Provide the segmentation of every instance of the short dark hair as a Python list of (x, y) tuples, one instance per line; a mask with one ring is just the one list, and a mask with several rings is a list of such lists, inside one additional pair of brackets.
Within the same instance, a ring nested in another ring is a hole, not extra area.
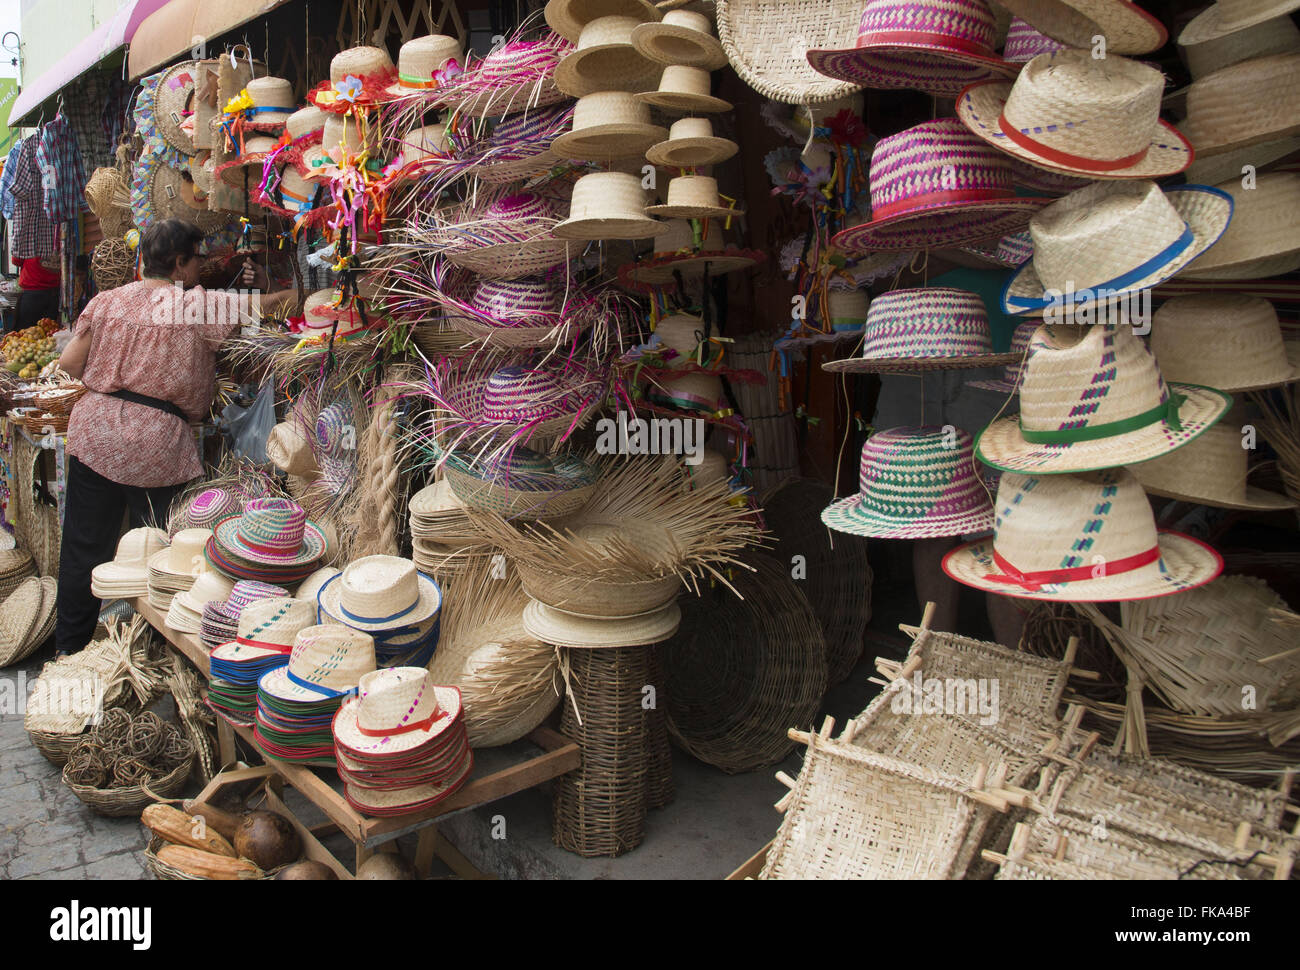
[(173, 218), (156, 222), (142, 233), (141, 241), (144, 275), (167, 278), (171, 275), (177, 257), (187, 258), (196, 254), (204, 235), (197, 227), (182, 220)]

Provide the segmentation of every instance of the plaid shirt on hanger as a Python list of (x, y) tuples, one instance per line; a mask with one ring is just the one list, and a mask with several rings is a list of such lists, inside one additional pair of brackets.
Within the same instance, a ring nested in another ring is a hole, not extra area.
[(52, 254), (56, 251), (55, 224), (45, 215), (42, 181), (36, 159), (38, 139), (33, 135), (23, 141), (16, 159), (11, 161), (15, 169), (10, 191), (15, 201), (13, 221), (13, 256), (20, 258), (41, 258)]
[(8, 154), (3, 172), (0, 176), (0, 214), (6, 219), (11, 221), (14, 217), (16, 201), (11, 192), (13, 181), (18, 168), (18, 161), (25, 138), (20, 138), (14, 142)]
[(44, 210), (49, 219), (56, 223), (74, 220), (81, 211), (88, 208), (83, 194), (87, 179), (76, 134), (65, 115), (61, 112), (41, 130), (37, 152), (37, 159), (44, 189)]

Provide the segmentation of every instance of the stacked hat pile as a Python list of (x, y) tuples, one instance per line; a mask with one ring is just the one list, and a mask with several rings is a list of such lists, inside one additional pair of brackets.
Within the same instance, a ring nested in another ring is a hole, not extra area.
[(312, 625), (300, 629), (295, 636), (286, 664), (282, 653), (280, 664), (262, 675), (257, 683), (256, 702), (255, 742), (266, 755), (284, 760), (334, 765), (334, 753), (331, 725), (344, 699), (356, 692), (359, 682), (376, 669), (376, 652), (373, 638), (368, 634), (339, 625)]
[(307, 519), (305, 511), (294, 502), (280, 497), (249, 500), (241, 514), (219, 522), (206, 542), (203, 553), (211, 567), (235, 580), (251, 580), (280, 585), (291, 585), (299, 582), (316, 570), (327, 551), (326, 537), (318, 525)]
[(427, 665), (438, 644), (442, 598), (441, 589), (431, 577), (419, 571), (411, 560), (385, 555), (374, 555), (355, 560), (347, 565), (340, 574), (324, 582), (317, 595), (320, 621), (352, 628), (372, 638), (375, 661), (380, 666), (409, 665)]
[(29, 575), (17, 580), (17, 585), (0, 594), (0, 667), (8, 666), (27, 658), (52, 636), (56, 620), (57, 580), (53, 577), (39, 577)]
[(491, 554), (493, 547), (472, 525), (468, 512), (445, 477), (414, 494), (409, 501), (410, 525), (413, 548), (413, 561), (418, 569), (436, 578), (449, 575), (466, 568), (474, 561)]
[(258, 599), (288, 596), (288, 590), (277, 586), (251, 581), (240, 581), (233, 584), (225, 600), (210, 600), (204, 604), (199, 631), (201, 643), (211, 651), (220, 645), (234, 640), (238, 634), (238, 624), (243, 607)]
[(30, 554), (25, 551), (13, 547), (0, 550), (0, 598), (6, 596), (28, 577), (35, 573), (35, 564)]
[(339, 771), (345, 783), (344, 795), (352, 806), (366, 815), (389, 816), (419, 811), (440, 803), (465, 783), (473, 767), (473, 755), (469, 745), (459, 689), (435, 685), (424, 667), (394, 667), (362, 675), (356, 695), (346, 700), (333, 719), (332, 734)]
[(298, 632), (314, 624), (315, 616), (311, 603), (285, 596), (272, 596), (254, 600), (241, 607), (236, 638), (215, 648), (210, 655), (210, 687), (208, 704), (229, 721), (247, 725), (253, 721), (259, 681), (262, 675), (287, 663)]
[(119, 540), (114, 559), (94, 567), (91, 576), (91, 590), (93, 595), (105, 600), (121, 599), (142, 596), (148, 593), (150, 559), (169, 544), (167, 534), (159, 529), (146, 527), (129, 530)]
[(164, 613), (170, 609), (172, 598), (178, 593), (190, 588), (203, 568), (203, 555), (205, 547), (212, 535), (211, 530), (202, 528), (187, 528), (175, 533), (169, 546), (154, 553), (148, 561), (147, 595), (151, 606)]
[(168, 627), (179, 632), (196, 634), (201, 632), (204, 610), (208, 603), (222, 601), (229, 596), (235, 583), (232, 579), (210, 568), (205, 568), (196, 578), (194, 584), (188, 589), (179, 592), (172, 598), (165, 621)]

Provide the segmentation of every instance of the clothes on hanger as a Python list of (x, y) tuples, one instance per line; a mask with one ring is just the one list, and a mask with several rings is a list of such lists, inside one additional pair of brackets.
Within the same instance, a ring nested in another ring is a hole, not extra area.
[(3, 171), (0, 175), (0, 214), (7, 220), (12, 220), (14, 216), (16, 201), (11, 193), (11, 189), (18, 166), (17, 163), (22, 145), (26, 138), (18, 138), (11, 147)]
[(39, 258), (51, 255), (56, 251), (55, 225), (46, 215), (44, 209), (44, 194), (41, 175), (36, 159), (38, 137), (32, 136), (25, 139), (21, 145), (16, 158), (11, 153), (11, 161), (14, 171), (9, 190), (14, 200), (13, 231), (13, 256), (19, 258)]
[(87, 179), (77, 137), (67, 117), (61, 112), (40, 131), (36, 156), (43, 186), (45, 215), (55, 224), (75, 220), (80, 212), (89, 208), (83, 195)]

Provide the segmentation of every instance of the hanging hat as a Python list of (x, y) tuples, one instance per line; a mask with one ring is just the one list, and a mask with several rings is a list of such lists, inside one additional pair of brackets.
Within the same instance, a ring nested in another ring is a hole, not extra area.
[(278, 147), (278, 140), (268, 135), (252, 135), (244, 138), (244, 151), (232, 159), (217, 166), (215, 172), (227, 185), (242, 190), (246, 183), (251, 191), (258, 186), (262, 178), (262, 165), (267, 155)]
[[(959, 264), (979, 268), (991, 266), (999, 268), (1017, 268), (1027, 261), (1032, 259), (1033, 249), (1032, 237), (1028, 231), (1006, 235), (994, 243), (990, 242), (980, 243), (959, 247), (956, 251), (945, 251), (944, 256)], [(974, 257), (974, 261), (968, 261), (965, 257)]]
[(165, 70), (159, 79), (155, 90), (153, 116), (158, 134), (167, 145), (185, 156), (192, 156), (196, 151), (192, 129), (187, 131), (182, 127), (193, 109), (195, 80), (199, 72), (198, 61), (184, 61)]
[(1186, 25), (1177, 40), (1178, 44), (1188, 47), (1213, 41), (1300, 9), (1300, 0), (1219, 0)]
[(991, 333), (986, 308), (978, 294), (954, 288), (932, 287), (891, 291), (875, 298), (868, 312), (860, 357), (822, 363), (823, 371), (852, 373), (912, 372), (934, 369), (963, 369), (1011, 364), (1017, 357), (1012, 353), (995, 354), (992, 349)]
[(281, 700), (301, 703), (344, 697), (354, 692), (362, 678), (376, 669), (375, 640), (364, 631), (340, 624), (301, 626), (294, 634), (288, 664), (278, 667), (262, 676), (258, 684), (259, 691)]
[(1002, 56), (1005, 61), (1017, 64), (1024, 64), (1041, 54), (1054, 52), (1070, 46), (1049, 37), (1018, 17), (1013, 17), (1009, 26), (1004, 45)]
[[(345, 337), (367, 329), (361, 318), (360, 314), (355, 306), (341, 307), (337, 304), (342, 294), (331, 288), (316, 291), (308, 296), (304, 303), (304, 326), (302, 332), (305, 336), (334, 334), (335, 338)], [(370, 322), (375, 323), (378, 318), (373, 318)]]
[(1300, 129), (1300, 51), (1250, 59), (1223, 69), (1193, 82), (1187, 93), (1187, 116), (1182, 124), (1183, 130), (1194, 146), (1198, 157), (1204, 158), (1239, 148), (1296, 136)]
[(1034, 477), (1008, 472), (1001, 477), (995, 504), (997, 515), (994, 537), (954, 549), (943, 558), (943, 569), (951, 578), (984, 591), (1022, 598), (1074, 602), (1096, 602), (1138, 600), (1171, 594), (1205, 584), (1221, 573), (1224, 562), (1212, 548), (1191, 537), (1171, 532), (1157, 532), (1151, 507), (1139, 482), (1129, 469), (1114, 468), (1089, 474)]
[(638, 53), (632, 43), (632, 32), (640, 21), (634, 16), (601, 16), (583, 26), (575, 49), (562, 58), (555, 70), (555, 86), (564, 93), (576, 97), (604, 91), (638, 92), (652, 88), (658, 76), (660, 65)]
[(999, 58), (995, 52), (995, 20), (985, 0), (868, 0), (863, 9), (855, 46), (847, 49), (812, 49), (807, 52), (808, 62), (820, 73), (870, 88), (917, 89), (939, 97), (954, 98), (967, 84), (991, 78), (1014, 77), (1018, 67)]
[(356, 438), (356, 419), (352, 403), (344, 398), (322, 408), (317, 416), (315, 427), (314, 453), (318, 456), (322, 471), (322, 484), (329, 490), (336, 493), (346, 490), (354, 482), (357, 473), (358, 453)]
[(175, 533), (168, 547), (153, 554), (148, 561), (149, 569), (175, 577), (184, 577), (191, 582), (203, 568), (203, 552), (206, 542), (213, 534), (211, 530), (199, 528), (188, 528)]
[(1291, 137), (1247, 146), (1210, 156), (1206, 159), (1196, 158), (1184, 173), (1188, 183), (1195, 184), (1217, 185), (1232, 180), (1240, 180), (1244, 175), (1247, 164), (1255, 169), (1257, 174), (1281, 167), (1281, 163), (1292, 161), (1300, 150), (1300, 137)]
[(571, 45), (554, 34), (538, 40), (513, 39), (489, 52), (477, 66), (461, 74), (441, 90), (437, 102), (459, 114), (474, 117), (498, 117), (518, 114), (566, 101), (566, 95), (556, 87), (554, 76), (561, 58), (572, 50)]
[(308, 93), (308, 101), (328, 111), (342, 115), (361, 107), (372, 107), (392, 98), (387, 89), (396, 81), (397, 71), (387, 51), (380, 47), (360, 46), (341, 51), (330, 60), (330, 78)]
[(674, 113), (716, 113), (730, 111), (733, 104), (711, 95), (711, 74), (702, 68), (680, 65), (670, 65), (662, 69), (657, 88), (636, 95), (637, 100), (653, 105)]
[(957, 116), (974, 134), (1018, 159), (1052, 171), (1095, 179), (1156, 178), (1184, 171), (1194, 157), (1189, 139), (1159, 117), (1165, 77), (1152, 67), (1118, 56), (1094, 59), (1089, 51), (1068, 49), (1037, 57), (1026, 65), (1014, 83), (1002, 81), (977, 82), (962, 92), (956, 102)]
[(549, 457), (522, 446), (516, 446), (507, 455), (480, 459), (449, 453), (442, 469), (458, 499), (469, 509), (495, 512), (507, 517), (529, 519), (552, 518), (573, 513), (583, 506), (591, 496), (596, 480), (596, 472), (588, 462), (568, 454)]
[(674, 601), (655, 611), (624, 618), (583, 617), (548, 606), (536, 600), (531, 600), (523, 612), (524, 630), (542, 642), (571, 649), (595, 649), (650, 645), (670, 639), (679, 629), (682, 611)]
[(387, 94), (398, 97), (427, 94), (431, 89), (441, 88), (450, 78), (443, 76), (451, 61), (457, 71), (464, 60), (464, 52), (460, 41), (454, 37), (442, 35), (429, 35), (408, 40), (399, 49), (397, 68), (397, 81), (386, 89)]
[(276, 566), (294, 566), (312, 563), (321, 558), (326, 548), (325, 538), (318, 525), (308, 520), (303, 509), (287, 499), (264, 498), (248, 501), (241, 515), (224, 520), (214, 528), (214, 537), (218, 546), (245, 560)]
[[(1251, 27), (1198, 44), (1184, 45), (1181, 52), (1193, 81), (1203, 79), (1223, 69), (1253, 58), (1259, 58), (1300, 50), (1300, 30), (1290, 16), (1279, 16), (1259, 23)], [(1165, 97), (1165, 107), (1177, 106), (1190, 88), (1184, 88)]]
[(541, 346), (545, 344), (566, 343), (595, 322), (578, 300), (561, 310), (559, 293), (549, 280), (538, 278), (524, 278), (513, 280), (480, 280), (467, 302), (444, 290), (435, 298), (445, 311), (445, 319), (450, 326), (472, 337), (484, 339), (501, 346)]
[(663, 16), (653, 4), (644, 0), (548, 0), (544, 15), (548, 26), (558, 34), (570, 41), (577, 42), (580, 38), (583, 28), (596, 19), (609, 16), (628, 17), (640, 22), (657, 22)]
[(1232, 396), (1215, 389), (1186, 384), (1166, 384), (1151, 354), (1128, 325), (1096, 325), (1079, 334), (1077, 326), (1044, 327), (1035, 335), (1020, 391), (1020, 415), (996, 419), (979, 436), (976, 455), (988, 465), (1007, 471), (1041, 474), (1080, 472), (1146, 461), (1177, 449), (1220, 419), (1231, 404)]
[(275, 126), (283, 125), (296, 109), (292, 83), (286, 79), (268, 76), (250, 79), (245, 88), (253, 107), (245, 109), (245, 114), (253, 124)]
[[(356, 118), (347, 116), (332, 115), (326, 120), (322, 133), (322, 149), (327, 160), (337, 165), (343, 164), (348, 157), (370, 152), (372, 156), (378, 151), (378, 126), (369, 126), (362, 130)], [(313, 159), (313, 177), (329, 173), (329, 166), (324, 162), (318, 167)]]
[(553, 149), (555, 140), (572, 128), (575, 111), (574, 105), (552, 105), (509, 115), (500, 119), (493, 128), (482, 154), (482, 160), (471, 170), (479, 179), (490, 184), (506, 183), (545, 173), (560, 164), (561, 158)]
[(333, 115), (314, 105), (309, 105), (293, 113), (286, 121), (285, 127), (294, 148), (287, 149), (279, 158), (290, 164), (304, 177), (312, 177), (319, 165), (328, 161), (323, 142), (325, 128)]
[(488, 378), (483, 395), (483, 418), (489, 422), (504, 422), (516, 425), (524, 425), (556, 418), (572, 420), (572, 416), (565, 414), (567, 393), (553, 374), (543, 369), (510, 365), (498, 368)]
[(674, 351), (676, 356), (667, 359), (664, 364), (670, 369), (684, 369), (692, 361), (703, 338), (704, 324), (701, 318), (685, 314), (674, 314), (660, 320), (653, 331), (659, 346)]
[(342, 623), (367, 632), (384, 631), (420, 625), (436, 616), (441, 607), (442, 597), (438, 585), (430, 578), (418, 572), (410, 560), (388, 555), (372, 555), (355, 560), (346, 567), (337, 579), (327, 582), (321, 591), (319, 599), (322, 610)]
[(1032, 339), (1041, 324), (1037, 319), (1018, 324), (1013, 333), (1010, 344), (1010, 353), (1016, 357), (1014, 361), (1006, 365), (1002, 377), (995, 380), (968, 381), (964, 386), (1010, 395), (1018, 393), (1023, 376), (1026, 362), (1032, 349)]
[(302, 476), (308, 475), (318, 470), (307, 436), (295, 421), (290, 420), (277, 423), (268, 437), (265, 448), (268, 460), (278, 468), (288, 474)]
[(128, 531), (119, 539), (114, 559), (94, 567), (91, 574), (92, 594), (103, 599), (111, 599), (147, 595), (149, 560), (168, 545), (167, 535), (163, 530), (152, 528), (136, 528)]
[(1051, 200), (1015, 196), (1010, 166), (1004, 155), (987, 146), (953, 118), (921, 124), (898, 134), (881, 138), (875, 147), (870, 167), (871, 221), (842, 230), (833, 239), (833, 246), (848, 253), (938, 248), (1005, 235), (1023, 228), (1033, 214)]
[(366, 755), (397, 755), (429, 743), (457, 724), (461, 714), (460, 692), (457, 688), (435, 686), (425, 668), (399, 667), (374, 671), (361, 676), (356, 701), (348, 701), (333, 723), (334, 739), (344, 748)]
[(695, 229), (688, 219), (670, 219), (665, 222), (669, 229), (656, 237), (652, 256), (622, 265), (619, 271), (619, 283), (629, 289), (644, 292), (663, 286), (673, 286), (678, 273), (685, 278), (698, 278), (706, 273), (715, 276), (750, 268), (766, 258), (761, 251), (749, 249), (742, 250), (733, 245), (724, 245), (724, 228), (721, 223), (705, 223), (706, 234), (697, 243)]
[(721, 380), (716, 374), (696, 371), (689, 371), (677, 376), (661, 375), (646, 387), (646, 397), (651, 402), (669, 408), (710, 414), (728, 408)]
[(714, 35), (709, 17), (703, 14), (685, 10), (672, 10), (665, 13), (662, 22), (643, 23), (634, 28), (632, 42), (642, 56), (662, 65), (688, 65), (712, 71), (727, 66), (728, 60), (721, 44)]
[(224, 227), (230, 219), (226, 215), (208, 210), (206, 202), (199, 199), (196, 194), (196, 186), (188, 172), (160, 164), (153, 167), (149, 185), (149, 195), (154, 221), (177, 219), (197, 227), (206, 235)]
[(596, 161), (620, 157), (644, 155), (648, 148), (667, 137), (667, 130), (652, 123), (649, 107), (635, 100), (630, 92), (606, 91), (588, 95), (579, 99), (574, 109), (572, 130), (555, 137), (551, 150), (560, 157)]
[(1153, 316), (1149, 345), (1165, 380), (1206, 386), (1233, 393), (1265, 389), (1300, 380), (1300, 341), (1284, 342), (1276, 311), (1266, 299), (1241, 294), (1209, 293), (1176, 297), (1165, 302)]
[(721, 204), (715, 179), (707, 176), (692, 175), (673, 178), (669, 183), (666, 204), (647, 206), (645, 210), (648, 215), (687, 219), (729, 219), (733, 216), (742, 216), (744, 212)]
[(1249, 448), (1244, 447), (1241, 430), (1225, 424), (1218, 424), (1194, 441), (1167, 456), (1133, 466), (1132, 471), (1149, 494), (1212, 506), (1242, 510), (1273, 511), (1296, 508), (1300, 503), (1286, 495), (1247, 485)]
[(730, 139), (714, 136), (711, 122), (706, 118), (687, 117), (677, 120), (670, 128), (667, 139), (652, 146), (646, 153), (647, 161), (659, 166), (669, 168), (692, 168), (720, 163), (734, 156), (740, 147)]
[(1236, 225), (1232, 198), (1225, 191), (1201, 186), (1182, 186), (1163, 191), (1153, 182), (1096, 182), (1056, 201), (1035, 215), (1029, 225), (1035, 253), (1008, 281), (1001, 300), (1006, 313), (1021, 314), (1066, 305), (1079, 308), (1124, 294), (1140, 292), (1190, 269), (1195, 258), (1228, 238), (1229, 219)]
[(832, 287), (828, 292), (827, 304), (821, 308), (821, 323), (829, 332), (843, 335), (847, 338), (860, 336), (869, 318), (870, 299), (867, 288), (842, 289)]
[(1222, 280), (1257, 279), (1281, 275), (1300, 268), (1300, 239), (1294, 230), (1300, 207), (1300, 175), (1276, 172), (1257, 176), (1252, 189), (1244, 189), (1240, 179), (1224, 182), (1217, 188), (1230, 196), (1234, 204), (1231, 224), (1211, 250), (1187, 266), (1183, 276), (1188, 279)]
[(1095, 36), (1105, 37), (1106, 56), (1113, 54), (1136, 55), (1155, 51), (1166, 43), (1169, 33), (1157, 18), (1128, 0), (997, 0), (1004, 8), (1050, 37), (1074, 48), (1092, 48)]
[(557, 224), (553, 232), (557, 237), (573, 239), (636, 239), (657, 236), (668, 230), (664, 223), (645, 215), (646, 193), (638, 176), (619, 172), (595, 172), (582, 177), (574, 184), (569, 218)]

